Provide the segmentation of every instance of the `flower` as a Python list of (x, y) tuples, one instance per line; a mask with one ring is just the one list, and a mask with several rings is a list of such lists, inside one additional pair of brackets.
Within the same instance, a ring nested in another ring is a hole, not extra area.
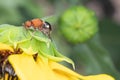
[[(68, 58), (59, 53), (54, 46), (50, 40), (44, 36), (39, 32), (34, 32), (34, 34), (30, 31), (29, 30), (27, 31), (22, 27), (17, 27), (9, 25), (2, 25), (0, 28), (0, 67), (0, 74), (2, 78), (1, 80), (3, 79), (8, 80), (8, 78), (13, 78), (13, 80), (16, 78), (17, 78), (20, 80), (102, 80), (115, 80), (111, 76), (104, 74), (89, 76), (85, 76), (81, 75), (66, 67), (58, 63), (58, 62), (62, 61), (66, 61), (72, 64), (73, 64), (73, 68), (74, 67), (74, 63)], [(4, 32), (4, 36), (3, 34)], [(9, 36), (8, 34), (9, 32)], [(7, 75), (6, 73), (7, 71)]]
[(36, 62), (34, 61), (33, 57), (25, 54), (21, 54), (23, 55), (13, 55), (9, 57), (9, 60), (14, 67), (15, 70), (17, 75), (19, 76), (20, 80), (81, 80), (79, 79), (86, 80), (114, 80), (113, 78), (104, 74), (95, 76), (88, 76), (86, 77), (78, 74), (67, 68), (62, 65), (59, 64), (55, 62), (50, 60), (47, 64), (43, 61), (41, 60), (43, 59), (38, 58)]
[[(112, 77), (105, 74), (96, 75), (92, 76), (84, 76), (77, 73), (58, 63), (54, 61), (49, 59), (46, 61), (45, 62), (43, 58), (42, 60), (42, 56), (38, 57), (37, 58), (35, 61), (32, 55), (29, 55), (23, 52), (22, 54), (14, 54), (9, 56), (8, 59), (8, 60), (14, 69), (19, 79), (20, 80), (115, 80)], [(8, 50), (13, 51), (12, 47), (11, 47), (8, 45), (1, 43), (0, 44), (0, 51), (4, 50)]]

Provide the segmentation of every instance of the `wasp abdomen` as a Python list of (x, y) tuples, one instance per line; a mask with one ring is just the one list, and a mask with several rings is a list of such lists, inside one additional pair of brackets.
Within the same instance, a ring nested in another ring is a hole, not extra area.
[(35, 28), (33, 29), (38, 29), (42, 27), (43, 23), (43, 21), (39, 19), (34, 19), (30, 21), (26, 21), (24, 24), (25, 28), (27, 28), (27, 29), (31, 27)]
[(31, 22), (32, 26), (36, 29), (37, 28), (41, 28), (43, 24), (43, 21), (39, 19), (35, 19), (31, 20)]

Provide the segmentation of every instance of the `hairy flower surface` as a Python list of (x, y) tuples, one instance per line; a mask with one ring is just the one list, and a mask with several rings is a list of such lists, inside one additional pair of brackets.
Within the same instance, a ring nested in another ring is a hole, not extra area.
[[(1, 77), (1, 80), (4, 78), (7, 78), (4, 80), (9, 80), (13, 77), (9, 77), (8, 75), (10, 75), (11, 76), (13, 76), (14, 79), (12, 79), (13, 80), (16, 80), (16, 75), (18, 79), (19, 80), (113, 80), (115, 79), (110, 76), (105, 74), (96, 75), (86, 76), (81, 75), (58, 63), (58, 62), (62, 61), (66, 61), (74, 65), (72, 61), (68, 58), (60, 54), (57, 50), (52, 43), (50, 39), (49, 39), (45, 36), (39, 31), (33, 32), (35, 31), (30, 30), (26, 30), (22, 27), (18, 27), (10, 25), (4, 25), (0, 26), (0, 59), (1, 63), (0, 64), (0, 68), (2, 69), (0, 73), (4, 73), (4, 68), (9, 72), (10, 70), (10, 72), (7, 76), (6, 74), (4, 74), (5, 76), (6, 77)], [(7, 63), (8, 61), (10, 65), (8, 67), (8, 63)], [(7, 57), (5, 56), (3, 55), (7, 55)], [(4, 60), (3, 58), (4, 56)], [(15, 71), (12, 71), (13, 70)]]

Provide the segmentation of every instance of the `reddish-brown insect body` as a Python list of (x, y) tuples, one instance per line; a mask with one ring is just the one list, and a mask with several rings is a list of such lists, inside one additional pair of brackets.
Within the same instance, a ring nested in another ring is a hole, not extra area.
[(40, 29), (43, 25), (43, 21), (37, 18), (38, 19), (34, 19), (30, 21), (26, 21), (24, 24), (25, 28), (28, 28), (33, 27), (35, 29)]
[(35, 19), (31, 20), (31, 22), (35, 29), (36, 28), (41, 28), (43, 25), (44, 24), (42, 20), (38, 19)]
[(31, 22), (32, 21), (26, 21), (24, 24), (25, 27), (28, 28), (32, 25)]
[(36, 30), (37, 29), (44, 33), (45, 34), (49, 36), (50, 36), (50, 33), (52, 29), (50, 24), (49, 23), (45, 21), (45, 22), (42, 20), (38, 18), (28, 21), (25, 22), (24, 25), (25, 28), (28, 29), (32, 27), (33, 28)]

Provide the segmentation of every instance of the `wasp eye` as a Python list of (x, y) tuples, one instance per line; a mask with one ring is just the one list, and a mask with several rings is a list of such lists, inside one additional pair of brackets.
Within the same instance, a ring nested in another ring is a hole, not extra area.
[(45, 34), (50, 37), (50, 34), (52, 30), (50, 23), (46, 22), (44, 22), (44, 26), (43, 24), (41, 31)]
[(51, 32), (52, 29), (50, 23), (46, 22), (45, 21), (44, 27), (45, 29), (49, 29)]

